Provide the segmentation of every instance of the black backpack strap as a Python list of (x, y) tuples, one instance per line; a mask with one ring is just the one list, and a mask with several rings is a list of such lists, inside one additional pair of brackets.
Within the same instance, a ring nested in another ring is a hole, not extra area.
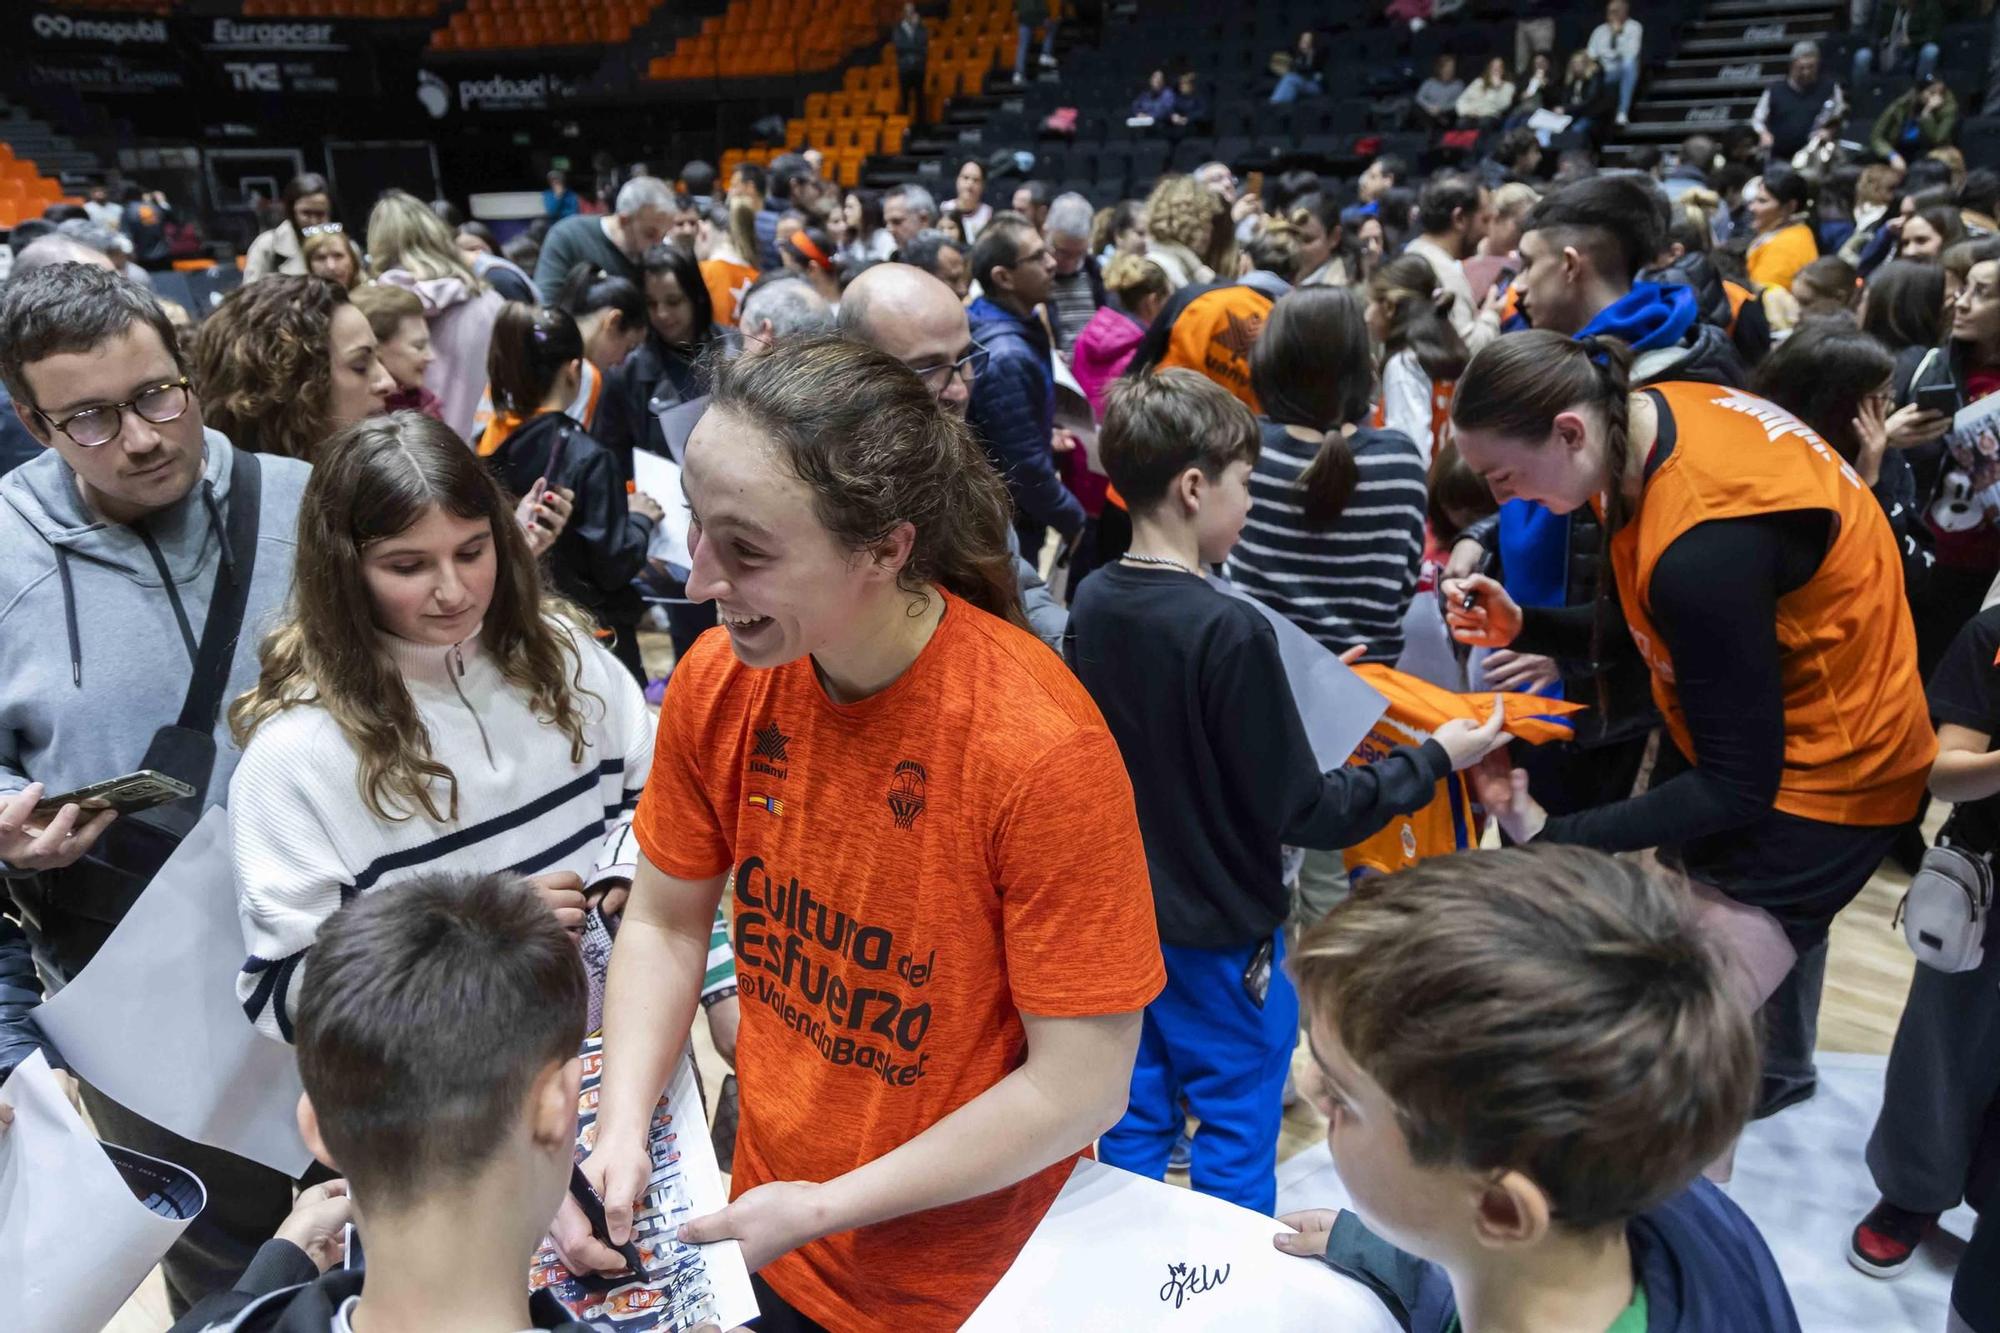
[(230, 559), (220, 561), (188, 689), (177, 725), (206, 735), (212, 732), (220, 711), (247, 606), (249, 588), (254, 574), (261, 503), (261, 468), (254, 452), (234, 447), (225, 534)]

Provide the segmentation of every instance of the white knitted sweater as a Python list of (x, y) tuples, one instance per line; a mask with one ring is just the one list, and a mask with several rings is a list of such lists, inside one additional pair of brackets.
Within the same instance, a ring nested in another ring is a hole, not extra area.
[(587, 746), (581, 761), (571, 761), (569, 737), (534, 714), (525, 695), (505, 679), (475, 634), (458, 646), (438, 649), (383, 635), (428, 731), (433, 755), (457, 778), (457, 819), (438, 823), (422, 813), (392, 823), (373, 814), (361, 796), (356, 752), (328, 713), (317, 706), (293, 707), (261, 725), (244, 751), (229, 788), (239, 909), (248, 955), (237, 984), (246, 1012), (262, 1030), (288, 1041), (305, 958), (322, 921), (354, 897), (427, 872), (576, 871), (588, 882), (632, 876), (638, 852), (628, 832), (631, 814), (650, 768), (654, 730), (640, 687), (608, 651), (579, 634), (582, 690), (574, 695), (585, 719)]

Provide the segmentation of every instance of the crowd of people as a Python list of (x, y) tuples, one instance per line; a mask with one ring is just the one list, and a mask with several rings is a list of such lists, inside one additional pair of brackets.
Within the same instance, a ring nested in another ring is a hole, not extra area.
[[(1854, 162), (1815, 151), (1843, 128), (1841, 89), (1804, 45), (1745, 133), (1602, 169), (1583, 138), (1534, 114), (1616, 122), (1628, 113), (1643, 51), (1640, 23), (1616, 0), (1584, 50), (1462, 84), (1442, 61), (1415, 103), (1439, 120), (1506, 128), (1485, 156), (1432, 170), (1383, 154), (1353, 180), (1291, 170), (1250, 188), (1218, 161), (1106, 206), (969, 158), (943, 203), (922, 185), (840, 190), (807, 148), (734, 170), (633, 171), (589, 201), (550, 172), (541, 221), (510, 238), (401, 190), (344, 201), (316, 174), (291, 180), (236, 289), (197, 323), (168, 311), (127, 269), (158, 223), (144, 198), (41, 235), (16, 233), (0, 301), (0, 872), (0, 1072), (45, 1049), (34, 1005), (83, 971), (205, 809), (227, 807), (246, 1021), (297, 1050), (314, 1171), (302, 1180), (178, 1135), (75, 1080), (98, 1132), (198, 1174), (209, 1200), (162, 1265), (176, 1327), (560, 1327), (563, 1315), (522, 1279), (545, 1233), (576, 1273), (621, 1273), (653, 1109), (699, 1014), (727, 1064), (733, 1202), (682, 1236), (740, 1241), (768, 1330), (953, 1328), (1003, 1275), (1082, 1154), (1273, 1214), (1284, 1109), (1317, 1106), (1354, 1209), (1278, 1218), (1277, 1248), (1358, 1278), (1420, 1329), (1798, 1329), (1783, 1275), (1724, 1184), (1743, 1125), (1808, 1099), (1829, 926), (1883, 864), (1987, 885), (2000, 836), (2000, 608), (2000, 260), (2000, 174), (1964, 163), (1909, 0), (1873, 58), (1916, 75)], [(1852, 1229), (1849, 1262), (1891, 1279), (1950, 1208), (1992, 1206), (2000, 1123), (2000, 949), (1982, 909), (1915, 971), (1866, 1158), (1881, 1199)], [(1287, 634), (1376, 684), (1402, 720), (1347, 761), (1320, 752)], [(606, 1205), (601, 1231), (567, 1198), (586, 990), (603, 990), (602, 1080), (586, 1177)], [(1957, 1270), (1951, 1328), (2000, 1331), (2000, 1230), (1983, 1218)], [(185, 781), (193, 797), (124, 815), (64, 796), (143, 769)], [(1272, 98), (1323, 96), (1325, 53), (1304, 33)], [(1134, 114), (1194, 117), (1161, 70)], [(349, 1219), (367, 1240), (368, 1278), (336, 1268)], [(613, 935), (608, 965), (588, 978), (578, 935)], [(1955, 803), (1934, 847), (1921, 832), (1930, 799)], [(1047, 23), (1023, 12), (1017, 68)]]

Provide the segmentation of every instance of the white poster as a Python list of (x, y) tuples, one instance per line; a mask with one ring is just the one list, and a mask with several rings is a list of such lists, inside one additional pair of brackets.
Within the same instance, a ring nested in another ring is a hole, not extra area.
[(212, 806), (152, 881), (89, 965), (69, 985), (34, 1011), (35, 1020), (80, 1077), (129, 1110), (181, 1136), (254, 1160), (296, 1178), (313, 1160), (296, 1126), (296, 1108), (302, 1089), (292, 1048), (259, 1033), (245, 1014), (234, 987), (245, 957), (226, 809)]
[(1398, 1321), (1366, 1287), (1317, 1261), (1276, 1251), (1272, 1239), (1283, 1227), (1272, 1218), (1215, 1198), (1085, 1159), (1078, 1162), (1059, 1196), (1004, 1277), (963, 1327), (966, 1333), (1024, 1333), (1033, 1329), (1073, 1333), (1201, 1333), (1399, 1333)]
[(14, 1107), (13, 1125), (0, 1131), (0, 1328), (45, 1333), (96, 1333), (108, 1323), (206, 1203), (202, 1183), (182, 1167), (99, 1142), (62, 1093), (43, 1054), (37, 1050), (0, 1085), (0, 1100)]
[(664, 511), (664, 518), (653, 530), (648, 558), (665, 563), (676, 578), (684, 578), (691, 567), (690, 534), (692, 515), (685, 499), (681, 481), (681, 467), (671, 459), (646, 449), (634, 449), (632, 454), (635, 488), (657, 501)]

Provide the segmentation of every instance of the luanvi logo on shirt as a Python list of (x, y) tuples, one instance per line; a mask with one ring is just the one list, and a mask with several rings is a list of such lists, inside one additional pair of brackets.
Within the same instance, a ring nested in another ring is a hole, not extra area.
[(897, 763), (886, 799), (897, 828), (911, 829), (916, 819), (925, 809), (926, 770), (918, 761), (906, 760)]
[(783, 733), (775, 723), (771, 722), (753, 730), (754, 743), (748, 766), (752, 772), (784, 781), (787, 772), (789, 736)]

